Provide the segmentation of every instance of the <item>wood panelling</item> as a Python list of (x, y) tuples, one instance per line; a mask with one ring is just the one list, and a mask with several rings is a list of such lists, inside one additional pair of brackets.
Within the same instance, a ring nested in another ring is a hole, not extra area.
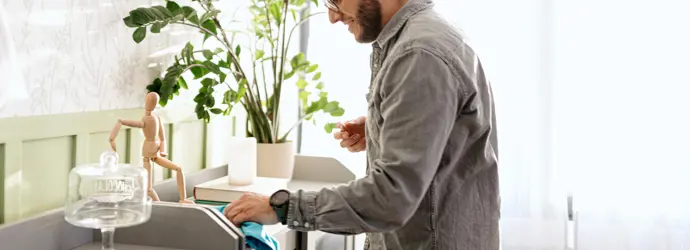
[[(130, 119), (141, 117), (143, 110), (133, 109), (28, 117), (8, 118), (0, 119), (0, 223), (13, 222), (63, 205), (67, 191), (68, 175), (71, 168), (84, 164), (97, 164), (101, 153), (111, 149), (108, 140), (111, 129), (119, 117)], [(222, 143), (234, 128), (225, 126), (232, 123), (232, 117), (217, 117), (222, 129), (212, 129), (193, 115), (162, 110), (155, 113), (160, 116), (165, 124), (169, 158), (183, 168), (186, 174), (206, 168), (226, 165), (229, 159), (223, 158)], [(140, 130), (123, 127), (116, 139), (121, 162), (142, 166), (141, 145), (143, 138)], [(154, 181), (158, 182), (171, 177), (171, 173), (158, 166), (154, 166)]]

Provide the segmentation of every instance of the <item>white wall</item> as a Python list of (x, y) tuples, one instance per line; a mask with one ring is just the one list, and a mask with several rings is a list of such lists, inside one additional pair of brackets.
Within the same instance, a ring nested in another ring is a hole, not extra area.
[[(133, 29), (125, 26), (121, 20), (134, 8), (155, 4), (164, 6), (166, 1), (158, 0), (104, 0), (100, 1), (82, 0), (1, 0), (0, 5), (0, 118), (133, 108), (143, 107), (143, 98), (146, 92), (145, 87), (169, 65), (170, 58), (189, 40), (198, 45), (202, 37), (191, 28), (170, 25), (159, 34), (147, 33), (146, 39), (138, 45), (132, 39)], [(228, 19), (244, 1), (221, 1), (216, 5), (224, 7), (223, 19)], [(172, 108), (183, 104), (188, 106), (195, 91), (188, 91), (186, 101), (181, 100), (171, 103)], [(247, 13), (240, 11), (236, 18), (246, 18)], [(176, 1), (181, 4), (189, 4), (188, 0)], [(185, 107), (191, 112), (191, 107)]]

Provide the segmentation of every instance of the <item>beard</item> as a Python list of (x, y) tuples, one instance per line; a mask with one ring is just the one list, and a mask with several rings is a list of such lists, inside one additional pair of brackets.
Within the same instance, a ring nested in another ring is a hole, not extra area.
[(361, 27), (360, 32), (356, 38), (357, 41), (361, 43), (369, 43), (375, 41), (381, 32), (382, 30), (382, 23), (381, 6), (378, 0), (360, 0), (356, 16), (360, 27)]

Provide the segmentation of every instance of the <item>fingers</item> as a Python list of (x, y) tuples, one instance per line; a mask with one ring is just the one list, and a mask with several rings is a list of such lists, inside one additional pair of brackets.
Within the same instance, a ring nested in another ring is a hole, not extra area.
[(254, 216), (248, 211), (244, 211), (231, 218), (230, 220), (234, 225), (239, 226), (243, 223), (247, 221)]
[(347, 148), (351, 152), (360, 152), (366, 149), (366, 139), (364, 139), (362, 138), (353, 145)]
[(340, 146), (344, 148), (347, 148), (352, 146), (362, 139), (362, 136), (358, 134), (356, 134), (347, 139), (345, 139), (340, 142)]
[(334, 138), (338, 140), (341, 140), (350, 138), (350, 135), (348, 131), (344, 130), (337, 131), (339, 132), (334, 133)]
[(246, 199), (247, 193), (241, 198), (232, 202), (228, 205), (224, 211), (225, 217), (234, 224), (238, 226), (249, 218), (250, 204)]

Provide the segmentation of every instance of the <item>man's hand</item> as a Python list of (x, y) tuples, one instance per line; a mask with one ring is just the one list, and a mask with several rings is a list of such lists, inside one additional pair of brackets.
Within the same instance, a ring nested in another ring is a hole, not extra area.
[(362, 151), (366, 149), (365, 129), (365, 125), (366, 117), (362, 116), (354, 120), (348, 121), (344, 123), (338, 123), (336, 127), (340, 130), (334, 134), (335, 139), (341, 140), (340, 144), (342, 148), (347, 148), (351, 152), (358, 152)]
[(269, 197), (257, 194), (250, 193), (246, 193), (238, 200), (231, 202), (224, 211), (224, 215), (234, 224), (239, 227), (243, 222), (255, 222), (264, 225), (270, 225), (278, 223), (277, 215), (270, 205), (269, 202)]

